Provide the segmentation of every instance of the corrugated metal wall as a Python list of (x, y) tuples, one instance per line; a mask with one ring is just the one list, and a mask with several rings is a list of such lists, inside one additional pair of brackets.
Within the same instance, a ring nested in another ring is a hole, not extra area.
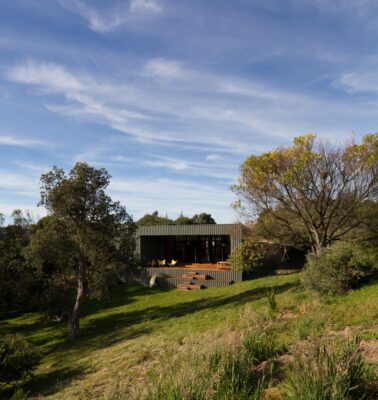
[(141, 251), (141, 245), (140, 236), (187, 236), (194, 235), (199, 236), (222, 235), (226, 235), (230, 236), (231, 251), (241, 243), (242, 237), (242, 224), (205, 224), (203, 225), (168, 225), (146, 226), (142, 226), (138, 227), (136, 245), (136, 252), (140, 257)]

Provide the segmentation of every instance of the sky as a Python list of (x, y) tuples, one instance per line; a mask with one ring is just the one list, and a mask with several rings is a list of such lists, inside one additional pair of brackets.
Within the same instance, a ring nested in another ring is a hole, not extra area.
[(39, 206), (39, 177), (56, 165), (68, 171), (79, 161), (106, 168), (112, 176), (109, 192), (113, 199), (121, 202), (135, 219), (155, 210), (174, 219), (182, 212), (187, 215), (203, 212), (210, 212), (219, 224), (234, 222), (239, 217), (229, 206), (235, 198), (229, 187), (237, 179), (239, 166), (247, 156), (290, 144), (295, 136), (308, 132), (338, 142), (354, 138), (359, 141), (364, 134), (375, 132), (378, 113), (378, 0), (48, 0), (0, 0), (0, 212), (8, 216), (14, 208), (31, 210), (36, 219), (46, 214)]

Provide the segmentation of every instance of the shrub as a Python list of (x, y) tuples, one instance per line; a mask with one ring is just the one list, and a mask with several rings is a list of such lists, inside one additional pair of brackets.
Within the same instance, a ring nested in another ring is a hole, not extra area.
[(319, 255), (311, 254), (307, 255), (307, 260), (304, 271), (303, 278), (304, 285), (323, 294), (341, 294), (358, 287), (373, 273), (375, 260), (373, 255), (369, 254), (366, 250), (357, 245), (340, 242), (327, 249), (322, 250)]
[(295, 356), (294, 362), (285, 392), (285, 400), (351, 400), (364, 398), (368, 393), (368, 384), (373, 381), (375, 373), (373, 369), (365, 363), (364, 359), (359, 349), (359, 344), (358, 340), (353, 340), (347, 341), (339, 338), (337, 339), (331, 339), (310, 343), (304, 348), (300, 348)]
[(0, 382), (8, 383), (9, 382), (25, 378), (30, 375), (32, 370), (38, 365), (40, 358), (39, 354), (25, 338), (20, 334), (10, 334), (0, 338)]
[(230, 253), (228, 261), (230, 262), (233, 271), (249, 271), (257, 268), (261, 266), (264, 258), (266, 254), (266, 250), (265, 246), (259, 243), (255, 243), (250, 240), (244, 240), (242, 244), (237, 247)]

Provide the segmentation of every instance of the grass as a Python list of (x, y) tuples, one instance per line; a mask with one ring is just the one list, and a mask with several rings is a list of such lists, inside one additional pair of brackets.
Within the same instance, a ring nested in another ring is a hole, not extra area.
[[(44, 357), (32, 380), (23, 386), (31, 398), (41, 396), (53, 399), (98, 399), (134, 398), (136, 388), (144, 386), (149, 374), (161, 372), (162, 359), (171, 360), (178, 348), (186, 349), (189, 343), (197, 342), (197, 347), (213, 341), (215, 336), (221, 338), (224, 332), (231, 332), (253, 326), (256, 312), (269, 314), (269, 301), (266, 294), (274, 292), (279, 311), (273, 331), (281, 349), (288, 348), (302, 339), (323, 336), (328, 332), (341, 330), (347, 326), (354, 328), (363, 339), (375, 338), (376, 322), (378, 318), (378, 283), (374, 283), (341, 297), (323, 300), (299, 286), (300, 273), (269, 276), (235, 284), (225, 288), (183, 292), (172, 290), (151, 289), (138, 286), (120, 286), (114, 291), (112, 299), (107, 301), (92, 301), (87, 305), (82, 321), (82, 338), (73, 344), (66, 341), (66, 327), (64, 323), (47, 322), (37, 313), (0, 315), (0, 335), (15, 332), (22, 333), (43, 352)], [(243, 339), (263, 358), (278, 352), (271, 342), (271, 336), (252, 336)], [(0, 398), (7, 398), (16, 388), (9, 387), (0, 392)], [(263, 357), (266, 346), (258, 347), (262, 339), (271, 347), (267, 355)]]

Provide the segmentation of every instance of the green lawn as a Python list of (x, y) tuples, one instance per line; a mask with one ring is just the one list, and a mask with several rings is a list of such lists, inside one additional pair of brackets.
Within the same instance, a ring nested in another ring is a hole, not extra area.
[[(209, 338), (209, 333), (236, 327), (243, 322), (242, 314), (246, 307), (259, 311), (268, 308), (266, 293), (267, 288), (274, 288), (282, 317), (277, 328), (282, 342), (288, 345), (312, 335), (322, 335), (329, 331), (341, 330), (347, 326), (358, 331), (361, 336), (370, 339), (378, 339), (377, 321), (378, 317), (378, 283), (373, 283), (346, 296), (330, 299), (321, 299), (312, 293), (305, 290), (299, 285), (300, 273), (275, 275), (238, 283), (225, 288), (183, 292), (174, 290), (161, 290), (135, 286), (119, 286), (110, 301), (93, 301), (87, 306), (82, 322), (83, 337), (75, 343), (66, 342), (66, 324), (57, 322), (45, 322), (38, 313), (0, 315), (0, 333), (21, 332), (42, 350), (44, 357), (32, 380), (25, 387), (32, 397), (43, 396), (49, 398), (75, 399), (114, 398), (118, 390), (123, 393), (133, 386), (142, 384), (149, 369), (158, 368), (161, 356), (173, 346), (181, 345), (188, 337), (205, 335)], [(6, 398), (15, 388), (5, 388), (0, 396)]]

